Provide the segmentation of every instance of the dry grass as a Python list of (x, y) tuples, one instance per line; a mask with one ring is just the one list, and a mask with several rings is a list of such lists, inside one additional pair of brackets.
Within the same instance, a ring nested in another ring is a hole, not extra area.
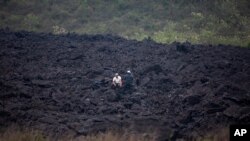
[(124, 134), (119, 134), (112, 132), (107, 132), (105, 133), (101, 133), (96, 135), (92, 135), (84, 137), (80, 137), (80, 138), (75, 140), (80, 141), (155, 141), (156, 139), (152, 136), (151, 136), (148, 134), (130, 134), (122, 133)]
[(33, 130), (29, 132), (27, 131), (23, 131), (19, 129), (9, 129), (11, 128), (8, 129), (2, 133), (0, 135), (0, 141), (50, 141), (44, 137), (41, 133), (37, 131), (33, 131)]
[(229, 141), (229, 128), (220, 128), (222, 129), (214, 130), (213, 130), (207, 133), (205, 136), (196, 138), (195, 141)]
[(31, 131), (18, 129), (8, 128), (10, 129), (8, 129), (2, 133), (0, 133), (0, 141), (154, 141), (156, 140), (154, 135), (145, 134), (141, 134), (137, 133), (136, 134), (120, 133), (116, 133), (112, 131), (107, 132), (105, 133), (101, 133), (85, 136), (74, 138), (70, 136), (61, 137), (60, 139), (56, 139), (51, 137), (47, 137), (42, 134), (41, 132), (32, 130)]
[[(156, 134), (149, 134), (143, 133), (145, 134), (137, 133), (133, 133), (125, 132), (119, 133), (114, 131), (110, 131), (103, 133), (94, 134), (86, 136), (75, 137), (75, 138), (71, 136), (63, 136), (58, 139), (56, 138), (48, 137), (44, 136), (41, 132), (32, 130), (31, 131), (27, 130), (23, 130), (19, 128), (14, 128), (12, 127), (2, 132), (0, 132), (0, 141), (154, 141), (158, 140), (155, 138), (157, 138)], [(198, 135), (195, 139), (191, 139), (191, 140), (196, 141), (228, 141), (229, 139), (229, 129), (227, 128), (223, 128), (218, 130), (217, 131), (213, 130), (207, 133), (206, 135), (198, 137)], [(185, 139), (176, 139), (179, 141), (185, 141)]]

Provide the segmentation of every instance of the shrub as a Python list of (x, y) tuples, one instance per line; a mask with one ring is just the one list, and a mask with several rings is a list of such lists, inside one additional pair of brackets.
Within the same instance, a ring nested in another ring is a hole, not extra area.
[(25, 28), (30, 31), (35, 31), (39, 26), (40, 21), (38, 17), (32, 13), (28, 13), (30, 14), (27, 14), (23, 21), (24, 28)]
[(53, 29), (53, 33), (56, 34), (63, 34), (67, 33), (67, 30), (65, 28), (57, 26), (58, 25), (56, 25), (52, 27)]

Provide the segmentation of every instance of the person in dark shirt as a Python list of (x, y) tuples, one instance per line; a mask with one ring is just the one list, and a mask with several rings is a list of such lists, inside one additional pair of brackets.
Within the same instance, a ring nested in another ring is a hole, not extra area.
[(133, 83), (134, 79), (132, 74), (130, 70), (128, 70), (124, 77), (124, 90), (126, 91), (130, 91), (131, 92), (133, 88)]

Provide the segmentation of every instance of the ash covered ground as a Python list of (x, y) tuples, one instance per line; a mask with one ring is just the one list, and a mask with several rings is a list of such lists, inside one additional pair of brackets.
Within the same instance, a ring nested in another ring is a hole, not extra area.
[[(169, 45), (160, 44), (148, 39), (142, 41), (128, 40), (120, 37), (108, 35), (78, 35), (74, 34), (60, 35), (54, 35), (45, 33), (13, 32), (6, 30), (0, 30), (0, 124), (2, 128), (15, 124), (41, 130), (48, 133), (60, 134), (71, 133), (78, 136), (96, 132), (123, 128), (130, 131), (146, 132), (151, 131), (157, 131), (160, 136), (158, 140), (182, 138), (188, 138), (192, 136), (201, 136), (212, 129), (227, 127), (231, 124), (237, 123), (246, 124), (250, 122), (250, 49), (223, 45), (214, 46), (210, 45), (193, 45), (189, 43), (173, 43)], [(111, 89), (111, 79), (117, 71), (123, 76), (129, 67), (135, 78), (135, 90), (131, 93), (123, 93), (121, 99), (117, 99), (117, 91)]]

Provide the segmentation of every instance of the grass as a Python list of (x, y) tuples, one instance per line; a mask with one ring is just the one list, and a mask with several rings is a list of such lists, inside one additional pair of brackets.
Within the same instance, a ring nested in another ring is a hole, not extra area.
[(117, 133), (113, 131), (109, 131), (104, 133), (91, 134), (91, 135), (76, 137), (75, 138), (69, 135), (63, 136), (58, 138), (50, 137), (43, 135), (42, 132), (37, 131), (33, 130), (27, 130), (15, 129), (12, 127), (13, 128), (9, 128), (0, 134), (0, 141), (156, 141), (155, 136), (147, 134), (138, 134), (140, 133), (129, 134), (125, 132), (123, 133)]
[(246, 0), (237, 1), (233, 0), (222, 1), (218, 0), (210, 1), (167, 1), (163, 0), (155, 1), (150, 0), (136, 1), (116, 0), (118, 1), (80, 0), (73, 0), (69, 1), (63, 0), (59, 1), (49, 0), (36, 1), (30, 0), (6, 0), (0, 3), (0, 28), (4, 28), (8, 27), (12, 30), (16, 31), (21, 30), (25, 30), (39, 32), (52, 32), (56, 34), (67, 32), (73, 32), (81, 34), (115, 34), (130, 39), (142, 40), (149, 37), (157, 42), (164, 43), (170, 43), (175, 41), (182, 42), (188, 41), (197, 44), (228, 44), (245, 47), (250, 47), (250, 18), (249, 10), (250, 2)]
[[(25, 130), (18, 128), (10, 127), (4, 131), (0, 132), (0, 141), (156, 141), (157, 137), (156, 133), (136, 133), (124, 132), (110, 131), (102, 133), (92, 134), (85, 136), (73, 137), (69, 135), (62, 136), (58, 138), (45, 136), (42, 132), (34, 130)], [(197, 141), (228, 141), (229, 139), (229, 129), (227, 128), (223, 128), (216, 130), (212, 130), (208, 132), (203, 136), (198, 135), (196, 134), (192, 134), (195, 138), (188, 140)], [(176, 139), (181, 141), (184, 139)]]
[(212, 130), (205, 135), (206, 136), (200, 137), (198, 137), (194, 140), (197, 141), (229, 141), (229, 128), (220, 128), (222, 129)]

